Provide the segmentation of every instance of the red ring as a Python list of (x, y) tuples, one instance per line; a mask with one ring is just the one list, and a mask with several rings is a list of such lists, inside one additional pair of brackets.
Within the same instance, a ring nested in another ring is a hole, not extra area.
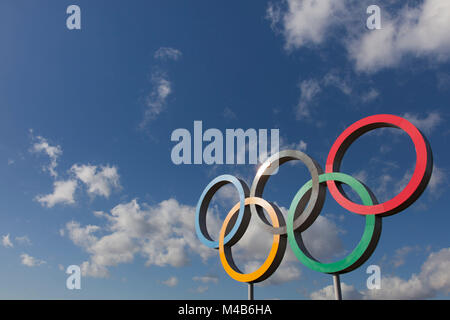
[(347, 149), (358, 137), (371, 130), (383, 127), (395, 127), (404, 130), (410, 137), (414, 143), (416, 154), (416, 163), (413, 175), (405, 188), (397, 195), (393, 198), (383, 203), (367, 206), (354, 203), (348, 199), (342, 189), (336, 185), (335, 181), (331, 180), (327, 181), (327, 185), (330, 192), (333, 197), (340, 205), (348, 210), (358, 214), (365, 215), (371, 214), (385, 216), (391, 215), (400, 212), (413, 203), (421, 194), (424, 190), (431, 176), (432, 168), (432, 156), (431, 149), (427, 141), (419, 130), (411, 123), (407, 120), (394, 115), (383, 114), (366, 117), (356, 122), (345, 130), (337, 139), (333, 145), (329, 153), (326, 164), (325, 173), (338, 172), (340, 167), (341, 161)]

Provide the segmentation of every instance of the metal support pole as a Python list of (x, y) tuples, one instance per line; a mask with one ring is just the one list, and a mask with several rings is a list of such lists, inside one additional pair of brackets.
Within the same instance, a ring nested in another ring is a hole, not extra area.
[(254, 290), (253, 283), (248, 283), (248, 300), (254, 300)]
[(339, 274), (333, 274), (333, 282), (334, 286), (335, 300), (342, 300), (342, 296), (340, 280)]

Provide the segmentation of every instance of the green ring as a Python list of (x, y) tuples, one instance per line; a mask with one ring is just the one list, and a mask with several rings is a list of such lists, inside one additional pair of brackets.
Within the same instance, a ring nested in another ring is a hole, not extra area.
[[(342, 274), (353, 270), (360, 266), (368, 259), (375, 249), (381, 233), (381, 217), (374, 215), (365, 215), (366, 221), (364, 232), (362, 237), (355, 249), (346, 257), (336, 262), (328, 263), (322, 263), (312, 257), (302, 242), (301, 233), (297, 232), (297, 237), (301, 243), (300, 247), (296, 239), (295, 231), (293, 228), (293, 223), (295, 211), (298, 204), (302, 198), (312, 186), (312, 180), (303, 185), (295, 196), (290, 206), (287, 221), (287, 233), (289, 243), (295, 255), (304, 265), (313, 270), (325, 273), (336, 274)], [(356, 179), (343, 173), (334, 172), (319, 175), (319, 183), (324, 183), (329, 180), (332, 180), (347, 184), (356, 192), (361, 199), (364, 205), (374, 205), (370, 193), (364, 185)]]

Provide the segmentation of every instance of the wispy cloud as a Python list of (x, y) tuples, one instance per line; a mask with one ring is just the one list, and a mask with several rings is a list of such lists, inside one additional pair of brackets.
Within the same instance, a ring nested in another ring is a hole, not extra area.
[(281, 150), (290, 149), (297, 150), (305, 152), (307, 149), (308, 144), (302, 139), (301, 138), (298, 142), (288, 143), (286, 138), (280, 137), (280, 143), (279, 149)]
[(171, 277), (169, 277), (166, 281), (165, 279), (162, 283), (167, 286), (169, 287), (173, 287), (177, 286), (178, 282), (178, 278), (174, 276)]
[(301, 119), (310, 118), (311, 114), (311, 108), (313, 105), (313, 100), (316, 95), (321, 91), (321, 88), (318, 81), (314, 79), (310, 79), (308, 80), (304, 80), (299, 84), (300, 92), (300, 97), (296, 109), (296, 113), (297, 119)]
[(216, 276), (194, 276), (193, 279), (195, 281), (203, 283), (212, 283), (217, 284), (219, 280), (220, 279)]
[(32, 244), (31, 241), (27, 235), (23, 235), (25, 236), (19, 236), (15, 237), (15, 241), (22, 245), (30, 245)]
[(172, 91), (172, 84), (168, 78), (167, 73), (160, 72), (152, 74), (151, 78), (152, 90), (147, 96), (145, 100), (146, 109), (144, 115), (144, 119), (140, 126), (145, 126), (147, 122), (154, 119), (162, 112), (163, 112), (167, 104), (167, 99)]
[(201, 286), (203, 285), (199, 286), (195, 288), (190, 290), (191, 292), (199, 294), (205, 293), (209, 288), (208, 286)]
[(429, 188), (431, 193), (434, 197), (438, 197), (442, 195), (447, 189), (448, 184), (447, 171), (442, 168), (435, 165), (434, 164), (432, 175), (429, 182), (428, 187)]
[(10, 234), (9, 234), (2, 236), (2, 245), (7, 248), (9, 247), (10, 248), (14, 247), (14, 246), (10, 238)]
[(141, 129), (145, 127), (149, 122), (157, 118), (167, 107), (167, 101), (169, 97), (173, 92), (173, 84), (168, 75), (167, 69), (161, 62), (169, 60), (175, 61), (179, 60), (182, 55), (181, 51), (177, 49), (168, 47), (160, 47), (154, 54), (154, 58), (155, 62), (150, 76), (151, 86), (151, 91), (144, 97), (145, 110), (143, 119), (140, 124)]
[(440, 113), (436, 111), (432, 111), (434, 112), (429, 112), (426, 116), (422, 117), (420, 117), (420, 115), (413, 113), (407, 113), (403, 114), (403, 117), (408, 120), (421, 130), (429, 134), (439, 125), (443, 122), (444, 119)]
[(392, 263), (396, 268), (401, 266), (405, 264), (407, 256), (413, 252), (421, 250), (419, 246), (405, 246), (396, 250), (393, 259), (392, 258)]
[(58, 175), (56, 171), (57, 163), (58, 158), (62, 155), (62, 148), (58, 145), (54, 146), (49, 144), (48, 140), (41, 136), (34, 137), (32, 128), (30, 131), (32, 138), (34, 142), (30, 151), (37, 153), (45, 153), (50, 159), (50, 164), (43, 167), (44, 170), (49, 172), (52, 177), (56, 178)]
[(361, 98), (362, 102), (367, 103), (372, 101), (376, 99), (380, 95), (379, 91), (374, 88), (370, 88), (369, 90), (361, 95)]
[(168, 59), (171, 60), (175, 60), (175, 61), (181, 58), (182, 56), (182, 52), (179, 50), (174, 48), (168, 47), (161, 47), (155, 52), (154, 57), (156, 59), (160, 59), (164, 60)]
[(35, 258), (25, 253), (24, 253), (20, 255), (21, 260), (21, 264), (26, 266), (29, 267), (34, 267), (39, 266), (46, 263), (46, 261)]
[(376, 99), (379, 95), (379, 91), (375, 88), (371, 87), (362, 92), (355, 89), (356, 84), (348, 79), (348, 75), (342, 75), (336, 68), (326, 73), (323, 77), (313, 78), (301, 81), (299, 85), (300, 91), (300, 95), (299, 100), (296, 106), (296, 114), (298, 120), (307, 120), (312, 118), (314, 114), (313, 109), (318, 103), (314, 100), (319, 97), (321, 93), (325, 92), (327, 88), (336, 88), (345, 96), (350, 98), (360, 103), (369, 103)]

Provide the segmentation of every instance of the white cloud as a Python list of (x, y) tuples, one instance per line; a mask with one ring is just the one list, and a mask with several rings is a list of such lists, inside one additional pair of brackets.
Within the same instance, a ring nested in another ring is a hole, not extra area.
[(234, 205), (240, 201), (239, 196), (239, 194), (233, 184), (227, 184), (220, 188), (216, 193), (213, 198), (213, 203), (216, 203), (220, 205), (231, 209)]
[[(306, 141), (300, 140), (299, 142), (295, 143), (296, 142), (290, 143), (286, 143), (285, 144), (284, 139), (280, 138), (280, 149), (284, 150), (286, 149), (303, 151), (304, 153), (308, 147), (308, 143), (304, 142)], [(297, 162), (291, 162), (290, 163), (294, 164)]]
[[(68, 235), (72, 242), (78, 246), (88, 248), (94, 244), (99, 239), (93, 234), (100, 230), (100, 227), (93, 225), (89, 225), (82, 227), (77, 221), (71, 221), (66, 224), (66, 228), (68, 232)], [(62, 231), (64, 232), (60, 232), (61, 235), (64, 236), (66, 232)]]
[(311, 0), (288, 0), (282, 1), (286, 8), (282, 11), (280, 6), (268, 5), (267, 16), (271, 23), (272, 29), (277, 30), (276, 26), (280, 25), (281, 33), (284, 37), (286, 49), (290, 50), (307, 46), (320, 46), (330, 35), (334, 35), (334, 29), (341, 31), (339, 39), (346, 48), (349, 58), (354, 62), (356, 71), (375, 72), (384, 68), (397, 66), (407, 57), (424, 57), (431, 58), (437, 61), (448, 61), (450, 52), (450, 38), (447, 33), (450, 28), (450, 2), (439, 0), (425, 0), (420, 2), (415, 6), (407, 4), (398, 9), (382, 10), (382, 29), (362, 32), (355, 32), (363, 22), (353, 17), (360, 17), (364, 9), (364, 3), (351, 0), (339, 1), (325, 0), (321, 1)]
[(450, 273), (448, 272), (450, 269), (450, 248), (444, 248), (437, 252), (431, 253), (425, 263), (422, 265), (421, 272), (419, 275), (421, 279), (425, 281), (430, 287), (434, 291), (439, 292), (450, 293)]
[(64, 204), (75, 204), (74, 195), (75, 191), (77, 187), (77, 181), (69, 179), (65, 181), (55, 181), (53, 185), (54, 185), (54, 189), (53, 193), (47, 195), (39, 196), (34, 197), (41, 205), (46, 206), (50, 208), (59, 203)]
[(3, 236), (2, 237), (2, 245), (5, 247), (10, 247), (10, 248), (14, 247), (13, 243), (12, 243), (10, 238), (10, 234), (8, 234)]
[(21, 263), (26, 266), (31, 267), (39, 266), (46, 263), (46, 261), (38, 259), (35, 258), (25, 253), (24, 253), (20, 255), (21, 259)]
[(194, 294), (195, 293), (201, 294), (205, 292), (210, 288), (207, 286), (199, 286), (197, 287), (196, 288), (191, 290)]
[(298, 104), (296, 109), (297, 119), (309, 118), (311, 115), (310, 107), (311, 108), (313, 98), (321, 91), (321, 89), (318, 81), (313, 79), (304, 80), (299, 84), (300, 92), (300, 96)]
[(395, 254), (392, 260), (392, 265), (393, 263), (394, 267), (399, 267), (403, 265), (405, 263), (407, 255), (415, 251), (417, 251), (421, 249), (417, 246), (413, 247), (414, 246), (405, 246), (400, 248), (395, 251)]
[[(433, 169), (431, 177), (426, 190), (429, 190), (429, 196), (435, 199), (439, 198), (446, 190), (446, 187), (448, 183), (447, 174), (445, 170), (433, 163)], [(395, 185), (395, 189), (397, 193), (404, 189), (412, 177), (414, 168), (410, 168), (412, 169), (407, 170), (403, 176)]]
[(219, 280), (218, 277), (214, 276), (196, 276), (192, 278), (194, 279), (192, 280), (204, 283), (212, 283), (217, 284)]
[(305, 245), (313, 256), (317, 259), (321, 260), (322, 259), (331, 258), (335, 255), (344, 252), (344, 247), (339, 235), (345, 232), (337, 226), (332, 220), (323, 215), (319, 215), (314, 223), (302, 234)]
[(182, 52), (179, 50), (174, 48), (168, 47), (161, 47), (155, 52), (154, 57), (155, 59), (159, 59), (166, 60), (166, 59), (173, 60), (177, 60), (182, 57)]
[(19, 236), (15, 237), (16, 242), (17, 242), (22, 245), (31, 245), (31, 240), (27, 237), (29, 236), (23, 235), (25, 236)]
[(162, 282), (163, 284), (169, 287), (175, 287), (178, 283), (178, 278), (174, 276), (171, 277), (166, 280)]
[(353, 176), (353, 177), (362, 182), (366, 184), (368, 180), (368, 174), (366, 170), (363, 169), (351, 175)]
[(88, 261), (86, 261), (82, 263), (80, 267), (82, 275), (84, 276), (88, 276), (98, 278), (105, 278), (109, 277), (109, 272), (107, 268), (101, 265), (96, 264)]
[(302, 151), (306, 151), (307, 147), (307, 143), (305, 141), (301, 140), (300, 141), (297, 146), (298, 149)]
[[(392, 182), (394, 179), (390, 174), (384, 173), (385, 174), (381, 174), (377, 177), (378, 183), (377, 185), (373, 190), (377, 200), (381, 202), (385, 202), (393, 196), (389, 193), (389, 188), (392, 184)], [(405, 177), (398, 181), (395, 185), (397, 189), (398, 190), (402, 190), (404, 186), (402, 188), (401, 184), (405, 181), (407, 182), (409, 179), (407, 181)], [(409, 173), (407, 172), (405, 175), (405, 176)]]
[[(439, 198), (446, 189), (446, 185), (448, 182), (447, 178), (447, 174), (445, 170), (435, 164), (434, 163), (432, 174), (429, 182), (427, 188), (430, 192), (431, 197)], [(397, 193), (404, 189), (410, 180), (413, 174), (413, 167), (412, 169), (407, 170), (403, 176), (395, 185), (395, 189)], [(382, 195), (386, 198), (386, 192)], [(383, 191), (380, 186), (379, 192)]]
[[(341, 288), (342, 298), (345, 300), (359, 300), (363, 298), (363, 295), (356, 289), (355, 289), (353, 285), (347, 285), (346, 283), (342, 282), (341, 283)], [(334, 289), (333, 285), (329, 285), (329, 286), (314, 292), (310, 294), (310, 298), (313, 300), (334, 300), (335, 298)]]
[[(261, 286), (276, 285), (284, 283), (293, 281), (299, 279), (301, 275), (301, 271), (297, 262), (288, 261), (286, 258), (281, 263), (277, 270), (267, 279), (260, 283)], [(251, 261), (246, 263), (244, 267), (245, 272), (250, 272), (254, 271), (262, 265), (263, 261)]]
[(109, 276), (108, 266), (115, 266), (120, 263), (132, 262), (136, 249), (131, 240), (126, 234), (120, 232), (118, 233), (112, 233), (100, 238), (94, 235), (96, 233), (102, 229), (99, 226), (89, 225), (82, 227), (78, 222), (73, 221), (66, 223), (66, 228), (68, 232), (68, 236), (74, 244), (84, 248), (91, 256), (91, 261), (86, 261), (81, 264), (82, 275), (87, 276), (103, 278)]
[[(307, 142), (301, 139), (298, 143), (288, 143), (282, 136), (281, 138), (280, 136), (279, 141), (280, 147), (279, 145), (280, 150), (284, 150), (289, 149), (297, 150), (305, 152), (307, 149)], [(289, 163), (295, 164), (295, 162), (291, 162)]]
[[(39, 195), (35, 197), (36, 201), (40, 202), (43, 206), (52, 207), (57, 204), (75, 204), (74, 194), (78, 186), (78, 179), (87, 186), (87, 193), (93, 196), (98, 195), (108, 198), (114, 189), (120, 189), (119, 176), (117, 167), (108, 165), (106, 166), (82, 165), (74, 164), (69, 171), (72, 176), (66, 180), (62, 180), (54, 181), (53, 186), (53, 193), (45, 195)], [(44, 152), (50, 157), (51, 163), (44, 169), (50, 172), (51, 176), (57, 179), (57, 174), (55, 170), (58, 157), (62, 154), (62, 150), (60, 146), (51, 146), (45, 138), (39, 136), (32, 139), (38, 141), (33, 144), (31, 152)], [(34, 130), (30, 129), (31, 136)]]
[(324, 76), (323, 80), (322, 80), (325, 86), (333, 86), (337, 88), (343, 93), (346, 95), (351, 95), (352, 93), (352, 88), (346, 80), (341, 77), (340, 78), (336, 72), (329, 72)]
[[(59, 145), (55, 146), (51, 146), (46, 139), (40, 136), (35, 137), (37, 138), (33, 138), (33, 140), (37, 140), (33, 145), (31, 151), (38, 153), (45, 153), (50, 159), (50, 165), (42, 167), (44, 170), (49, 172), (52, 177), (56, 178), (58, 174), (55, 170), (57, 166), (57, 160), (62, 153), (62, 149)], [(29, 131), (32, 133), (32, 130)]]
[(437, 252), (431, 253), (422, 266), (420, 274), (412, 274), (408, 281), (396, 276), (387, 276), (381, 278), (381, 290), (370, 290), (366, 292), (367, 298), (374, 299), (423, 299), (432, 298), (439, 294), (448, 294), (450, 291), (450, 273), (447, 271), (450, 270), (450, 248), (444, 248)]
[(112, 190), (120, 188), (119, 177), (118, 171), (116, 167), (104, 166), (99, 167), (92, 165), (82, 165), (80, 166), (75, 164), (71, 167), (70, 171), (80, 180), (87, 186), (87, 192), (91, 195), (100, 195), (107, 198), (111, 195)]
[[(201, 245), (195, 234), (195, 207), (182, 205), (173, 199), (163, 201), (154, 207), (145, 205), (143, 209), (136, 200), (115, 206), (110, 213), (97, 214), (98, 217), (102, 217), (107, 220), (107, 225), (103, 227), (89, 225), (84, 227), (73, 221), (66, 224), (66, 230), (70, 239), (77, 245), (85, 249), (90, 255), (90, 261), (85, 262), (82, 269), (85, 275), (96, 276), (108, 276), (107, 268), (122, 263), (129, 263), (133, 261), (135, 255), (139, 254), (146, 259), (146, 265), (168, 266), (181, 267), (189, 263), (191, 254), (197, 254), (204, 260), (216, 254), (216, 251)], [(101, 237), (96, 235), (100, 231), (107, 233)]]
[[(298, 48), (310, 44), (316, 45), (321, 43), (325, 37), (329, 27), (334, 24), (336, 19), (338, 18), (344, 7), (343, 1), (324, 0), (320, 1), (312, 0), (287, 0), (287, 9), (281, 19), (279, 14), (277, 15), (271, 14), (273, 6), (269, 6), (267, 13), (268, 17), (277, 18), (278, 21), (282, 21), (283, 27), (283, 32), (285, 39), (287, 49)], [(272, 19), (272, 23), (277, 22)]]
[(88, 250), (93, 254), (92, 262), (96, 265), (107, 266), (115, 266), (118, 264), (132, 262), (135, 254), (139, 248), (131, 235), (124, 232), (114, 232), (98, 239)]
[(143, 122), (141, 123), (141, 127), (145, 125), (149, 121), (156, 118), (166, 107), (166, 101), (168, 97), (173, 91), (172, 84), (164, 72), (154, 72), (151, 80), (152, 86), (152, 90), (147, 96), (145, 100), (146, 110), (145, 110)]
[[(431, 253), (423, 264), (420, 273), (411, 275), (409, 279), (405, 280), (397, 276), (381, 276), (381, 289), (375, 290), (358, 291), (352, 286), (342, 283), (343, 299), (381, 299), (385, 300), (408, 299), (424, 299), (433, 298), (440, 294), (446, 294), (450, 293), (450, 273), (447, 271), (450, 270), (450, 248), (444, 248), (436, 252)], [(311, 294), (311, 299), (334, 299), (333, 286), (328, 286)]]
[(374, 100), (380, 95), (379, 91), (374, 88), (370, 88), (367, 92), (362, 95), (361, 98), (362, 102), (366, 103), (370, 102)]
[(447, 184), (447, 175), (445, 170), (435, 165), (434, 164), (432, 175), (429, 182), (428, 187), (433, 195), (440, 196), (446, 189), (443, 185)]
[(407, 56), (426, 57), (431, 57), (441, 61), (448, 60), (450, 52), (450, 38), (447, 31), (450, 29), (450, 2), (438, 0), (426, 0), (416, 7), (404, 6), (395, 18), (383, 22), (382, 29), (375, 32), (365, 32), (362, 37), (354, 41), (350, 46), (349, 51), (351, 56), (355, 61), (357, 70), (370, 71), (375, 71), (382, 68), (395, 66), (400, 63), (403, 58)]
[(407, 119), (408, 120), (421, 130), (429, 134), (440, 124), (444, 121), (440, 113), (436, 112), (429, 112), (425, 117), (421, 118), (419, 115), (411, 113), (407, 113), (403, 114), (403, 118)]
[[(108, 276), (108, 268), (123, 263), (131, 263), (136, 255), (140, 255), (146, 259), (146, 265), (182, 267), (190, 262), (192, 255), (197, 255), (204, 261), (211, 257), (217, 257), (217, 251), (202, 245), (195, 234), (195, 207), (180, 204), (174, 199), (170, 199), (153, 206), (141, 205), (135, 200), (115, 206), (109, 213), (99, 212), (95, 214), (98, 218), (106, 220), (106, 225), (102, 227), (93, 225), (81, 226), (78, 222), (72, 221), (66, 224), (65, 231), (62, 235), (67, 235), (74, 244), (83, 248), (90, 256), (89, 260), (84, 263), (82, 269), (85, 275), (101, 277)], [(342, 251), (342, 244), (338, 236), (340, 230), (332, 221), (325, 217), (319, 216), (315, 223), (304, 234), (305, 242), (311, 252), (319, 258), (328, 256), (332, 253)], [(265, 260), (272, 244), (272, 237), (261, 229), (253, 219), (246, 233), (233, 249), (233, 254), (236, 260), (248, 265), (253, 262)], [(287, 250), (283, 263), (279, 271), (268, 284), (279, 283), (300, 277), (300, 271), (294, 264), (297, 260), (291, 251)], [(218, 218), (217, 210), (211, 209), (208, 226), (212, 237), (216, 238), (221, 224)], [(209, 282), (215, 282), (214, 277), (195, 277), (194, 281)]]
[[(151, 90), (145, 98), (145, 106), (144, 117), (140, 125), (142, 129), (151, 120), (153, 120), (161, 114), (167, 107), (167, 100), (169, 96), (173, 91), (173, 85), (168, 76), (164, 68), (158, 62), (154, 67), (154, 69), (151, 74)], [(181, 51), (173, 48), (163, 47), (157, 50), (154, 55), (154, 58), (158, 60), (178, 60), (182, 55)]]
[(278, 31), (277, 26), (279, 24), (281, 17), (281, 10), (280, 6), (271, 2), (269, 2), (268, 7), (266, 11), (266, 19), (270, 21), (271, 23), (271, 27), (274, 31)]
[(315, 105), (314, 100), (320, 93), (325, 91), (326, 88), (333, 87), (338, 89), (343, 94), (348, 97), (356, 98), (363, 103), (367, 103), (375, 99), (379, 96), (379, 92), (374, 88), (370, 88), (369, 91), (362, 93), (356, 93), (353, 87), (347, 76), (340, 75), (337, 70), (332, 70), (325, 74), (323, 77), (314, 79), (314, 78), (301, 81), (299, 85), (300, 91), (300, 96), (296, 108), (297, 119), (307, 119), (312, 117), (312, 107)]

